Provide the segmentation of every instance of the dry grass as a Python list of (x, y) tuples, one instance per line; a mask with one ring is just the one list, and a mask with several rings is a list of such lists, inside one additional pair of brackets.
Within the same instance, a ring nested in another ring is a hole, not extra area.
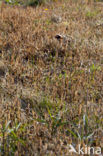
[[(92, 146), (99, 146), (103, 149), (103, 71), (103, 14), (102, 16), (103, 9), (102, 4), (85, 4), (77, 2), (67, 1), (58, 3), (34, 8), (29, 7), (25, 8), (18, 6), (10, 6), (3, 4), (0, 14), (0, 98), (1, 102), (0, 109), (0, 117), (1, 155), (32, 155), (36, 156), (53, 155), (70, 155), (68, 145), (71, 144), (86, 144)], [(60, 40), (55, 39), (55, 35), (61, 35)], [(89, 140), (85, 137), (91, 134), (93, 134)], [(85, 115), (88, 119), (84, 120)], [(81, 139), (81, 141), (78, 135), (79, 132)], [(59, 22), (58, 18), (62, 18)]]

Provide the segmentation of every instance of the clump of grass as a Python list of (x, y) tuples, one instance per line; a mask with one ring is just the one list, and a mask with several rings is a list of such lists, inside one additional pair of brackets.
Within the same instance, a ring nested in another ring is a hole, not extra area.
[[(44, 100), (40, 102), (39, 107), (38, 105), (35, 111), (38, 113), (38, 118), (36, 120), (41, 123), (46, 124), (48, 128), (52, 135), (57, 133), (58, 128), (62, 127), (68, 123), (64, 118), (64, 112), (62, 115), (61, 112), (63, 111), (65, 112), (63, 107), (61, 111), (60, 108), (60, 107), (59, 103), (53, 103), (48, 100), (50, 99), (45, 99), (47, 98), (43, 99)], [(43, 115), (46, 114), (46, 117)]]
[(96, 17), (98, 15), (98, 11), (94, 11), (92, 12), (93, 11), (88, 11), (86, 14), (87, 17), (89, 18)]
[(73, 126), (71, 130), (69, 129), (66, 131), (72, 134), (71, 135), (75, 138), (73, 139), (77, 139), (78, 141), (79, 142), (83, 144), (83, 143), (86, 144), (87, 144), (91, 146), (95, 140), (94, 139), (93, 141), (95, 132), (92, 127), (90, 127), (89, 119), (88, 119), (87, 115), (83, 115), (83, 119), (82, 120), (78, 119), (80, 120), (76, 120), (76, 124), (75, 122), (73, 122)]
[(1, 142), (0, 147), (0, 151), (1, 155), (10, 154), (10, 155), (14, 155), (18, 148), (19, 144), (22, 146), (25, 146), (25, 142), (24, 141), (20, 135), (21, 135), (24, 130), (25, 132), (25, 126), (20, 123), (16, 123), (14, 124), (16, 125), (12, 126), (11, 127), (12, 123), (13, 122), (9, 121), (5, 124), (5, 123), (2, 124), (2, 128), (0, 130)]

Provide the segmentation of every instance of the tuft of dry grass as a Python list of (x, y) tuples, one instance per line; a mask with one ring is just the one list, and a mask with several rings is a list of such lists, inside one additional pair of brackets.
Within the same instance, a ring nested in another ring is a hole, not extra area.
[[(102, 15), (103, 9), (102, 5), (96, 5), (96, 3), (86, 4), (69, 0), (69, 1), (58, 2), (54, 4), (43, 6), (39, 6), (35, 8), (29, 7), (24, 8), (21, 6), (11, 6), (4, 4), (1, 6), (0, 19), (0, 98), (1, 102), (0, 109), (0, 149), (1, 155), (56, 155), (70, 155), (68, 145), (72, 144), (76, 146), (79, 144), (93, 146), (99, 146), (103, 149), (103, 71), (103, 19)], [(60, 22), (56, 22), (55, 18), (61, 19)]]

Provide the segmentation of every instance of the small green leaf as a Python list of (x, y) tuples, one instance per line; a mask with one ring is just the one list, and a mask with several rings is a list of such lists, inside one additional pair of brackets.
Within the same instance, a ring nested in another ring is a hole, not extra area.
[(69, 129), (67, 130), (76, 138), (78, 138), (77, 134), (72, 131)]

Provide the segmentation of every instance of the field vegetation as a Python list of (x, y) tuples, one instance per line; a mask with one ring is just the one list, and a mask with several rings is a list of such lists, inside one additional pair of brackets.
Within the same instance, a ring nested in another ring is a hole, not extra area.
[(103, 3), (99, 1), (92, 2), (87, 2), (79, 0), (43, 1), (24, 1), (23, 2), (6, 0), (6, 3), (2, 2), (0, 4), (0, 102), (1, 100), (0, 109), (0, 152), (2, 156), (65, 156), (69, 156), (69, 144), (72, 144), (76, 149), (79, 143), (82, 146), (88, 145), (94, 147), (100, 146), (103, 153)]

